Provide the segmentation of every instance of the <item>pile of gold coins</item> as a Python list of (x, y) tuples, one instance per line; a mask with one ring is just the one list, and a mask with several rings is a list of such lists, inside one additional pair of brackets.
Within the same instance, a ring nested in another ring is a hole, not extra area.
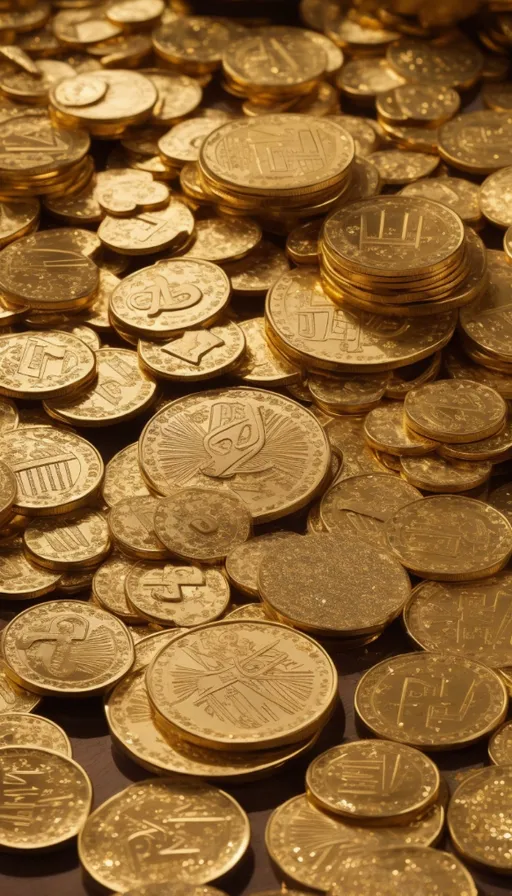
[(0, 703), (0, 849), (14, 853), (8, 866), (18, 892), (34, 852), (63, 848), (40, 863), (56, 894), (62, 867), (90, 886), (131, 896), (236, 896), (242, 893), (322, 892), (334, 896), (402, 896), (495, 893), (494, 875), (511, 875), (512, 721), (507, 721), (512, 683), (512, 329), (512, 94), (509, 77), (512, 30), (508, 0), (477, 3), (344, 4), (319, 0), (249, 4), (224, 0), (211, 16), (202, 2), (152, 0), (0, 1)]

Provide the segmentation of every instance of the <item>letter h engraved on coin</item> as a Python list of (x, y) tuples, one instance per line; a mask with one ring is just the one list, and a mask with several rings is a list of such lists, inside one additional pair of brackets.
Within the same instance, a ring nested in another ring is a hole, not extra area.
[(392, 226), (386, 219), (386, 211), (381, 211), (377, 216), (377, 221), (373, 214), (361, 214), (360, 219), (360, 229), (359, 246), (360, 250), (371, 247), (378, 247), (382, 245), (393, 246), (402, 246), (416, 249), (420, 246), (424, 219), (422, 215), (413, 215), (409, 212), (404, 212), (401, 227)]
[(444, 722), (459, 723), (463, 721), (473, 703), (477, 682), (473, 679), (464, 694), (459, 696), (456, 701), (449, 693), (450, 683), (444, 676), (437, 679), (426, 680), (408, 676), (404, 681), (399, 703), (397, 709), (397, 725), (405, 729), (412, 724), (416, 726), (420, 725), (428, 729), (438, 729)]

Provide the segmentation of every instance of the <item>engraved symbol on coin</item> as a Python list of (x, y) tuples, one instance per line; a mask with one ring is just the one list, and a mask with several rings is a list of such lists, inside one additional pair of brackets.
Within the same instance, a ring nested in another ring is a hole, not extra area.
[(63, 614), (53, 618), (47, 629), (38, 631), (28, 630), (17, 638), (16, 647), (25, 653), (28, 664), (37, 672), (49, 673), (53, 677), (65, 679), (74, 674), (79, 678), (81, 674), (102, 673), (111, 663), (111, 651), (116, 649), (112, 634), (107, 628), (99, 627), (90, 634), (87, 620), (77, 616)]
[(166, 601), (176, 602), (184, 600), (187, 596), (196, 597), (201, 597), (201, 587), (205, 581), (204, 573), (200, 568), (192, 566), (179, 567), (168, 564), (161, 570), (151, 570), (143, 576), (140, 584), (144, 589), (148, 588), (154, 597)]
[(199, 288), (193, 284), (183, 284), (178, 287), (171, 289), (167, 280), (162, 276), (156, 275), (151, 288), (141, 293), (134, 293), (128, 300), (128, 305), (135, 310), (146, 311), (151, 318), (166, 311), (182, 310), (198, 303), (204, 295)]
[(223, 346), (225, 344), (223, 339), (206, 330), (191, 330), (186, 332), (180, 337), (162, 346), (163, 351), (179, 359), (195, 365), (199, 365), (202, 358), (215, 348)]

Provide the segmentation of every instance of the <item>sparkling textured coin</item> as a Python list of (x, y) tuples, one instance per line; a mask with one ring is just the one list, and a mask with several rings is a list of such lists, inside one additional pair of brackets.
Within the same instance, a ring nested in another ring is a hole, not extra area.
[(177, 563), (165, 562), (158, 563), (138, 562), (128, 573), (125, 580), (125, 591), (129, 604), (145, 619), (158, 624), (189, 627), (206, 624), (213, 621), (223, 614), (229, 603), (230, 593), (229, 584), (221, 571), (216, 569), (204, 569), (196, 565), (181, 565)]
[(510, 847), (510, 806), (512, 795), (512, 767), (495, 766), (476, 771), (461, 782), (455, 791), (450, 802), (447, 815), (448, 828), (455, 848), (465, 859), (485, 869), (508, 875), (512, 874), (512, 855)]
[(439, 153), (444, 160), (454, 167), (471, 174), (487, 174), (512, 164), (511, 138), (512, 134), (512, 113), (487, 110), (479, 110), (460, 115), (443, 125), (439, 133)]
[(469, 304), (460, 310), (460, 330), (481, 350), (487, 352), (493, 357), (510, 362), (512, 358), (510, 343), (508, 310), (510, 303), (510, 292), (512, 285), (512, 269), (504, 252), (487, 251), (488, 260), (489, 282), (487, 288)]
[(437, 443), (406, 428), (404, 424), (403, 413), (403, 405), (394, 403), (385, 404), (370, 411), (364, 422), (364, 431), (366, 440), (372, 448), (401, 456), (421, 456), (436, 449)]
[(247, 257), (224, 265), (224, 269), (230, 280), (233, 291), (236, 296), (255, 296), (264, 295), (277, 279), (289, 270), (289, 264), (282, 250), (271, 242), (263, 239), (250, 253)]
[(246, 345), (244, 333), (241, 327), (228, 319), (222, 319), (217, 326), (187, 330), (180, 336), (162, 343), (146, 340), (138, 340), (138, 354), (140, 362), (153, 376), (166, 380), (189, 382), (200, 381), (214, 378), (235, 368), (244, 354)]
[(240, 619), (258, 621), (268, 621), (272, 618), (267, 613), (262, 604), (258, 603), (259, 604), (250, 604), (239, 606), (227, 614), (224, 618), (228, 619)]
[(96, 373), (95, 353), (80, 339), (71, 333), (67, 333), (60, 330), (45, 330), (12, 334), (0, 338), (0, 393), (7, 396), (20, 398), (41, 399), (69, 395), (92, 380)]
[[(216, 888), (207, 886), (197, 886), (186, 884), (176, 883), (172, 880), (173, 896), (226, 896), (225, 892)], [(168, 891), (170, 880), (162, 883), (156, 883), (148, 884), (125, 891), (124, 896), (168, 896)], [(122, 894), (116, 894), (116, 896), (122, 896)]]
[[(80, 834), (78, 848), (81, 863), (94, 880), (108, 888), (125, 891), (132, 887), (167, 881), (200, 884), (216, 879), (236, 865), (246, 851), (250, 837), (249, 821), (245, 813), (233, 797), (204, 782), (171, 778), (151, 779), (134, 784), (107, 800), (89, 818)], [(131, 864), (125, 861), (126, 850), (136, 837), (146, 842), (144, 863)], [(181, 849), (176, 853), (176, 838), (182, 844), (185, 831), (188, 858), (184, 861)], [(123, 820), (121, 832), (119, 828), (120, 816)]]
[(308, 389), (316, 405), (326, 412), (337, 416), (347, 413), (360, 413), (376, 406), (384, 396), (389, 377), (388, 371), (374, 373), (337, 376), (313, 374), (308, 375)]
[(6, 201), (0, 201), (0, 249), (37, 228), (39, 219), (40, 207), (37, 198), (27, 198), (18, 200)]
[(407, 185), (400, 191), (400, 195), (431, 199), (447, 206), (459, 215), (464, 222), (475, 226), (481, 223), (482, 217), (479, 201), (480, 192), (478, 186), (470, 181), (460, 177), (437, 176), (418, 180), (414, 183)]
[[(0, 524), (5, 523), (11, 516), (17, 495), (18, 485), (15, 472), (12, 468), (2, 461), (0, 461)], [(8, 429), (6, 435), (10, 432)]]
[(499, 675), (482, 664), (461, 656), (438, 653), (411, 653), (392, 657), (377, 664), (363, 675), (356, 689), (355, 706), (359, 718), (374, 735), (428, 750), (448, 750), (465, 746), (485, 737), (501, 723), (506, 715), (508, 700), (506, 688)]
[(33, 521), (25, 530), (23, 537), (24, 545), (29, 557), (38, 565), (54, 570), (80, 568), (97, 565), (110, 551), (109, 529), (105, 517), (100, 513), (84, 508), (69, 515), (61, 515), (57, 519), (49, 518)]
[(506, 418), (507, 406), (503, 398), (492, 388), (472, 381), (450, 379), (424, 384), (412, 390), (406, 395), (404, 403), (404, 416), (406, 425), (418, 433), (434, 440), (450, 443), (479, 441), (496, 433), (502, 428)]
[(326, 432), (332, 447), (338, 451), (343, 458), (343, 464), (336, 477), (336, 483), (350, 478), (368, 473), (383, 473), (382, 467), (378, 460), (365, 442), (363, 424), (364, 426), (364, 417), (358, 417), (349, 415), (330, 420), (326, 426)]
[(43, 569), (30, 562), (24, 554), (22, 539), (15, 538), (0, 549), (0, 596), (5, 600), (24, 600), (42, 596), (54, 591), (59, 584), (60, 574), (49, 570)]
[(34, 605), (16, 616), (5, 628), (2, 643), (7, 673), (16, 683), (27, 687), (35, 693), (57, 696), (77, 696), (101, 693), (109, 688), (130, 669), (134, 659), (133, 644), (125, 626), (110, 614), (90, 603), (62, 600)]
[(362, 117), (342, 114), (342, 115), (329, 116), (330, 120), (335, 121), (351, 134), (354, 141), (356, 157), (365, 157), (377, 149), (379, 139), (371, 121)]
[(279, 97), (303, 91), (320, 78), (327, 68), (327, 57), (323, 46), (314, 39), (309, 32), (302, 29), (286, 27), (262, 28), (256, 33), (229, 44), (223, 56), (223, 65), (224, 73), (250, 94), (260, 92), (270, 96), (274, 94)]
[(377, 99), (377, 114), (393, 122), (414, 125), (424, 125), (428, 127), (438, 126), (453, 117), (460, 108), (460, 98), (457, 92), (450, 87), (427, 84), (404, 84), (387, 93), (379, 95)]
[(494, 733), (489, 742), (488, 750), (491, 761), (498, 766), (508, 765), (512, 765), (512, 725), (509, 721)]
[(92, 785), (86, 772), (69, 757), (50, 750), (28, 746), (1, 746), (0, 751), (0, 777), (5, 805), (0, 823), (0, 844), (5, 851), (36, 851), (59, 847), (78, 835), (90, 812), (92, 801)]
[(505, 483), (505, 484), (493, 490), (489, 496), (489, 504), (501, 513), (512, 525), (512, 487), (510, 483)]
[(124, 218), (106, 216), (99, 226), (98, 235), (104, 246), (124, 255), (150, 255), (165, 250), (182, 248), (188, 241), (194, 230), (194, 218), (188, 207), (177, 198), (171, 197), (169, 204), (164, 208), (150, 211)]
[(129, 557), (152, 560), (164, 559), (169, 555), (166, 549), (155, 535), (154, 521), (155, 511), (158, 503), (157, 499), (150, 496), (137, 496), (126, 498), (118, 502), (112, 507), (108, 517), (108, 522), (112, 538), (120, 550)]
[(37, 707), (41, 700), (39, 696), (15, 684), (7, 675), (5, 671), (5, 663), (0, 658), (0, 720), (5, 713), (30, 713), (33, 709)]
[(157, 90), (153, 83), (141, 73), (118, 68), (75, 75), (75, 78), (63, 79), (50, 90), (50, 105), (60, 114), (71, 123), (81, 124), (93, 133), (101, 135), (106, 133), (101, 127), (129, 124), (133, 125), (145, 120), (149, 117), (158, 97)]
[(318, 244), (321, 228), (321, 222), (314, 220), (300, 225), (296, 227), (288, 234), (286, 242), (286, 250), (287, 254), (296, 265), (310, 265), (317, 264), (318, 260)]
[(301, 370), (269, 344), (265, 334), (265, 322), (263, 317), (255, 317), (240, 321), (239, 325), (244, 334), (246, 347), (245, 352), (239, 364), (234, 372), (235, 377), (243, 383), (258, 385), (278, 387), (300, 381), (302, 377)]
[(159, 139), (158, 146), (160, 157), (164, 163), (180, 167), (186, 163), (197, 162), (201, 146), (205, 139), (225, 121), (221, 118), (201, 118), (189, 119), (176, 125)]
[(389, 46), (386, 59), (394, 70), (407, 81), (419, 84), (446, 86), (465, 88), (475, 83), (480, 75), (483, 64), (483, 57), (478, 47), (466, 38), (449, 42), (435, 43), (405, 37)]
[[(145, 670), (154, 658), (167, 643), (175, 637), (186, 630), (182, 628), (176, 627), (175, 628), (161, 629), (149, 634), (145, 633), (135, 644), (135, 661), (130, 674)], [(140, 682), (140, 690), (144, 695), (146, 701), (144, 705), (148, 705), (147, 692), (145, 682)]]
[(102, 495), (106, 504), (110, 507), (126, 498), (142, 496), (148, 496), (149, 492), (142, 477), (138, 462), (138, 443), (134, 443), (122, 449), (112, 457), (105, 469), (105, 475), (102, 487)]
[(257, 597), (259, 596), (258, 574), (261, 562), (266, 552), (273, 549), (276, 542), (285, 539), (299, 537), (294, 532), (280, 531), (270, 533), (251, 538), (233, 548), (226, 557), (225, 564), (227, 574), (230, 581), (236, 588), (246, 594)]
[(220, 218), (205, 218), (197, 221), (194, 232), (194, 241), (184, 256), (188, 258), (196, 258), (222, 264), (242, 258), (258, 247), (262, 236), (261, 229), (258, 224), (250, 219), (241, 219), (231, 220), (219, 217)]
[(55, 723), (41, 716), (33, 714), (13, 711), (0, 714), (0, 747), (16, 747), (21, 746), (49, 750), (67, 757), (72, 757), (72, 750), (70, 742), (64, 730)]
[(15, 178), (32, 177), (50, 174), (64, 170), (69, 166), (79, 162), (84, 158), (90, 147), (90, 138), (84, 130), (68, 130), (54, 126), (45, 114), (38, 115), (23, 113), (10, 118), (5, 117), (2, 123), (2, 134), (0, 138), (0, 171)]
[(337, 86), (354, 101), (363, 104), (369, 104), (378, 95), (389, 91), (404, 83), (404, 78), (388, 65), (385, 59), (379, 58), (374, 59), (362, 58), (355, 58), (346, 62), (336, 79)]
[(156, 54), (162, 58), (177, 65), (181, 71), (189, 71), (193, 74), (212, 71), (220, 66), (222, 55), (233, 35), (227, 20), (222, 21), (217, 19), (200, 16), (181, 16), (159, 26), (153, 34), (153, 43)]
[(389, 185), (401, 185), (410, 183), (433, 173), (439, 164), (439, 160), (436, 156), (425, 153), (401, 150), (387, 149), (371, 153), (369, 160), (377, 169), (382, 183)]
[(487, 220), (499, 227), (506, 228), (512, 225), (512, 215), (510, 209), (510, 203), (512, 199), (512, 167), (505, 167), (489, 175), (481, 185), (479, 193), (479, 201), (481, 210)]
[[(331, 713), (337, 695), (337, 676), (334, 665), (324, 650), (307, 636), (275, 623), (240, 620), (221, 621), (179, 636), (162, 649), (148, 669), (146, 681), (151, 704), (165, 724), (174, 732), (191, 742), (221, 750), (262, 750), (303, 740), (320, 728)], [(189, 683), (186, 693), (178, 684), (184, 673)]]
[(400, 462), (400, 473), (407, 482), (424, 491), (435, 493), (453, 493), (468, 492), (484, 484), (490, 478), (492, 471), (492, 464), (488, 461), (468, 461), (441, 457), (431, 454), (425, 457), (401, 457)]
[(158, 97), (156, 104), (152, 112), (152, 123), (161, 126), (169, 126), (195, 111), (202, 98), (202, 89), (198, 82), (194, 79), (185, 75), (168, 71), (161, 69), (146, 69), (142, 72), (154, 85), (157, 89)]
[(94, 195), (101, 208), (106, 214), (116, 216), (129, 216), (158, 208), (165, 207), (169, 200), (169, 189), (164, 183), (155, 181), (150, 173), (136, 169), (126, 169), (120, 168), (97, 172), (94, 190)]
[(135, 624), (142, 622), (141, 616), (128, 605), (125, 590), (125, 581), (128, 574), (134, 566), (134, 562), (124, 557), (120, 554), (114, 553), (101, 564), (95, 572), (92, 581), (92, 593), (99, 606), (117, 616), (125, 622)]

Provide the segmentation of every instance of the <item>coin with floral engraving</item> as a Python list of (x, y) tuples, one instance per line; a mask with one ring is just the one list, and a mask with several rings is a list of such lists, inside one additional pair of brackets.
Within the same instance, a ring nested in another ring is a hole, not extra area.
[(96, 374), (96, 361), (94, 352), (78, 336), (59, 330), (35, 331), (0, 336), (0, 393), (9, 397), (40, 399), (63, 396), (74, 393), (93, 379)]
[(124, 498), (113, 505), (108, 516), (108, 523), (113, 541), (122, 553), (131, 558), (154, 560), (165, 559), (168, 555), (168, 551), (156, 536), (154, 518), (158, 500), (150, 495)]
[(134, 443), (122, 449), (113, 456), (106, 466), (104, 479), (102, 487), (102, 496), (106, 504), (111, 507), (125, 498), (140, 496), (148, 496), (149, 492), (142, 477), (138, 462), (138, 444)]
[(67, 757), (72, 757), (72, 750), (70, 742), (64, 730), (54, 722), (39, 715), (14, 711), (0, 714), (0, 747), (13, 746), (27, 746), (51, 750)]
[(91, 583), (93, 597), (99, 606), (117, 616), (126, 623), (137, 624), (142, 622), (141, 616), (128, 605), (125, 589), (125, 582), (128, 574), (136, 562), (115, 551), (112, 555), (105, 560), (95, 571)]
[(491, 387), (470, 380), (450, 379), (423, 384), (409, 391), (404, 399), (404, 423), (415, 432), (437, 441), (450, 443), (479, 441), (493, 435), (501, 430), (506, 420), (507, 406), (503, 398)]
[(217, 569), (204, 569), (198, 565), (185, 565), (178, 562), (162, 561), (158, 563), (140, 561), (132, 567), (125, 578), (125, 592), (129, 605), (143, 618), (161, 625), (192, 627), (212, 622), (224, 613), (229, 603), (230, 595), (229, 585), (223, 573)]

